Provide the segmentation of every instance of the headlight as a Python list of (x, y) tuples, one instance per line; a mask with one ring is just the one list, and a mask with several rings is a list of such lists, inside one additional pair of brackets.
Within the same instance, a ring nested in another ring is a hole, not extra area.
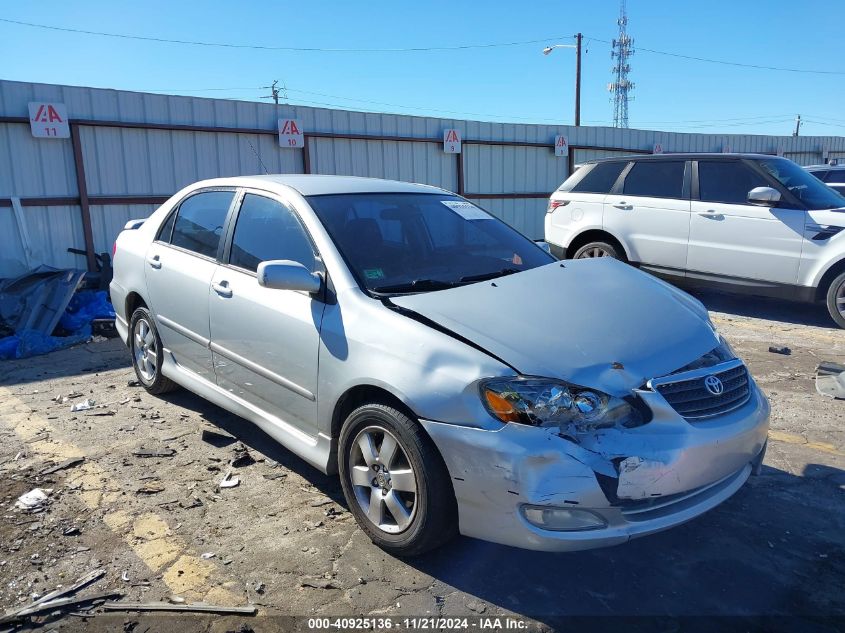
[(495, 378), (482, 381), (480, 387), (482, 401), (492, 416), (504, 423), (513, 422), (535, 426), (553, 426), (572, 425), (583, 428), (597, 428), (610, 427), (620, 423), (627, 427), (637, 426), (642, 423), (642, 417), (638, 411), (624, 400), (599, 391), (580, 387), (552, 379), (519, 377), (509, 378)]

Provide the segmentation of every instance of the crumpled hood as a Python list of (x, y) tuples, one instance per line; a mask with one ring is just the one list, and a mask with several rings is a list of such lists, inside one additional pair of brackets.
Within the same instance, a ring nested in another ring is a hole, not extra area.
[(391, 298), (394, 304), (413, 311), (471, 341), (526, 375), (554, 377), (579, 385), (595, 388), (614, 395), (624, 395), (653, 377), (665, 375), (686, 365), (718, 345), (718, 337), (707, 324), (707, 312), (701, 303), (683, 292), (639, 270), (610, 258), (597, 258), (559, 262), (497, 279), (445, 290)]

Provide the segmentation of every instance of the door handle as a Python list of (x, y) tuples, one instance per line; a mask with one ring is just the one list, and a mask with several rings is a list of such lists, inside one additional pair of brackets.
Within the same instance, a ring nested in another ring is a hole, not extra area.
[(160, 269), (162, 266), (159, 255), (155, 255), (147, 258), (147, 262), (152, 268), (156, 269)]
[(212, 283), (212, 288), (220, 297), (228, 298), (232, 296), (233, 292), (229, 285), (227, 281), (222, 281), (219, 283)]
[(612, 205), (615, 206), (613, 207), (623, 210), (632, 210), (633, 206), (629, 204), (628, 205), (625, 201), (621, 201)]
[(718, 218), (722, 217), (722, 214), (718, 213), (713, 209), (706, 209), (708, 210), (698, 212), (699, 216), (713, 218)]

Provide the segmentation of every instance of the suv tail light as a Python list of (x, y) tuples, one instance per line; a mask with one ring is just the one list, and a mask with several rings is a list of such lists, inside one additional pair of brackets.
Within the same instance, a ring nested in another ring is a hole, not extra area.
[(553, 213), (557, 208), (562, 207), (568, 205), (570, 201), (566, 200), (550, 200), (547, 210), (547, 213)]

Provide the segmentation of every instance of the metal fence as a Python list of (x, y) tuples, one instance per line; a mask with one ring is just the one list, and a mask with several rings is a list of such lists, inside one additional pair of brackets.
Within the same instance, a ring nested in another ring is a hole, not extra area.
[[(204, 178), (269, 172), (361, 175), (427, 183), (450, 189), (476, 202), (532, 238), (541, 238), (547, 197), (580, 162), (603, 156), (652, 152), (658, 142), (665, 152), (714, 151), (781, 153), (803, 164), (823, 162), (825, 156), (845, 156), (845, 137), (783, 137), (740, 135), (705, 135), (608, 128), (510, 124), (417, 117), (63, 86), (0, 81), (0, 277), (11, 276), (41, 263), (62, 267), (81, 266), (81, 260), (65, 251), (69, 246), (85, 250), (89, 267), (94, 267), (94, 253), (110, 250), (114, 238), (128, 219), (145, 217), (182, 186)], [(36, 101), (65, 103), (70, 117), (70, 139), (35, 139), (30, 132), (27, 103)], [(277, 139), (277, 119), (297, 118), (304, 126), (305, 144), (301, 149), (280, 148)], [(460, 129), (463, 137), (463, 153), (447, 155), (443, 150), (443, 129)], [(568, 156), (555, 157), (553, 139), (560, 134), (568, 136)]]

